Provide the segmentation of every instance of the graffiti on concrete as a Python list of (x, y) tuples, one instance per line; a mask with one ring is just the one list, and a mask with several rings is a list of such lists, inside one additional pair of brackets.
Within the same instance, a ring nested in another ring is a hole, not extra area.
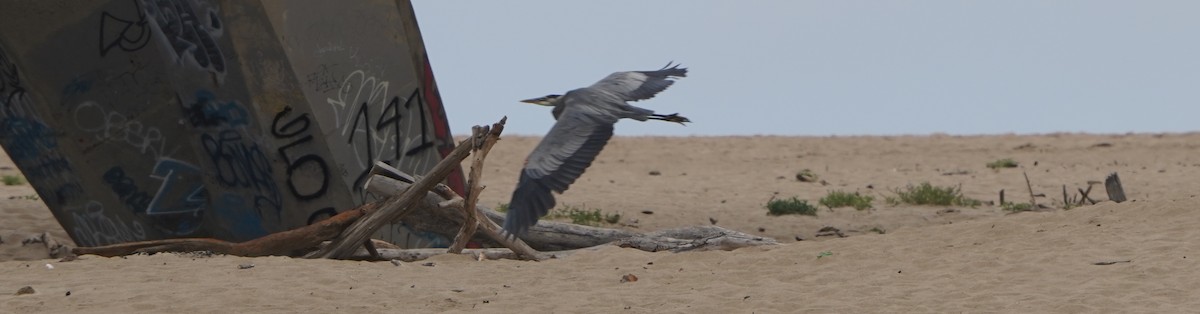
[(150, 38), (150, 29), (147, 23), (146, 15), (141, 6), (141, 0), (131, 0), (135, 9), (134, 16), (123, 16), (106, 11), (101, 12), (100, 24), (98, 28), (99, 32), (99, 52), (102, 57), (107, 55), (111, 50), (116, 49), (128, 52), (140, 50), (146, 46)]
[(146, 239), (146, 231), (140, 222), (136, 221), (129, 223), (120, 219), (114, 219), (105, 214), (103, 203), (96, 201), (89, 201), (79, 208), (69, 208), (65, 210), (71, 215), (74, 226), (71, 230), (74, 241), (83, 246), (97, 246), (144, 240)]
[(177, 63), (188, 63), (216, 74), (224, 74), (226, 70), (226, 59), (216, 40), (223, 35), (223, 26), (216, 7), (199, 0), (142, 0), (146, 16), (150, 21), (149, 25), (166, 49), (170, 51)]

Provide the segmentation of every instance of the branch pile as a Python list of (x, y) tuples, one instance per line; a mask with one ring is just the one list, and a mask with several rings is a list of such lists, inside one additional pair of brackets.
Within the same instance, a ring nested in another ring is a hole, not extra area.
[[(424, 176), (416, 178), (382, 163), (376, 163), (366, 187), (372, 193), (386, 197), (380, 201), (366, 204), (304, 227), (272, 234), (250, 241), (234, 243), (216, 239), (174, 239), (134, 242), (98, 247), (82, 247), (71, 250), (76, 254), (92, 254), (104, 256), (117, 256), (141, 253), (208, 251), (215, 253), (249, 257), (279, 255), (298, 257), (369, 260), (396, 260), (415, 261), (439, 254), (468, 254), (481, 259), (495, 259), (499, 258), (541, 260), (568, 255), (578, 250), (611, 245), (650, 251), (732, 250), (741, 247), (776, 244), (775, 240), (713, 226), (700, 226), (644, 233), (547, 221), (541, 221), (520, 238), (506, 237), (498, 224), (504, 220), (503, 214), (475, 205), (484, 187), (481, 183), (482, 169), (487, 153), (499, 139), (504, 127), (506, 118), (488, 127), (475, 126), (471, 137), (459, 143), (455, 149)], [(450, 249), (376, 249), (369, 237), (382, 227), (393, 222), (401, 222), (420, 232), (429, 232), (456, 239)], [(468, 177), (467, 196), (461, 196), (440, 182), (473, 152), (475, 156)], [(475, 241), (507, 249), (463, 249), (468, 241)], [(482, 230), (483, 238), (475, 233)]]

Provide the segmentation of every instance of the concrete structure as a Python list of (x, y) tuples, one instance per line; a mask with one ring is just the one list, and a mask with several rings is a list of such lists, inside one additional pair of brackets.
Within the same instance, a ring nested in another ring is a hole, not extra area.
[[(210, 237), (239, 241), (301, 226), (376, 198), (360, 188), (370, 166), (379, 159), (419, 175), (429, 169), (454, 145), (411, 6), (407, 0), (303, 1), (120, 0), (71, 1), (44, 0), (0, 2), (0, 142), (72, 238), (83, 247), (139, 240), (182, 237)], [(401, 225), (378, 236), (408, 246), (438, 246), (447, 239), (409, 234)], [(462, 191), (461, 170), (447, 182)]]

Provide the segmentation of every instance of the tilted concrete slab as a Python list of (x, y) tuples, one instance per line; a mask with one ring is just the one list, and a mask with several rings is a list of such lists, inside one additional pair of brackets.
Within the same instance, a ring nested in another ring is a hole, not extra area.
[[(377, 198), (361, 188), (371, 164), (381, 160), (415, 174), (423, 174), (452, 149), (454, 144), (411, 5), (407, 0), (301, 1), (113, 0), (80, 1), (46, 0), (5, 2), (0, 21), (0, 142), (77, 245), (93, 246), (148, 239), (206, 237), (242, 241), (305, 225)], [(415, 235), (397, 224), (377, 236), (409, 247), (444, 246), (447, 240), (433, 235)], [(458, 170), (446, 182), (461, 192), (464, 179)]]

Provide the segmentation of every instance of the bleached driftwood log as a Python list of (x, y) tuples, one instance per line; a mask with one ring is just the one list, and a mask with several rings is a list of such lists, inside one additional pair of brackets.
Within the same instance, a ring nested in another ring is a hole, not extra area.
[[(648, 233), (641, 233), (624, 230), (594, 227), (542, 220), (520, 238), (535, 249), (542, 251), (567, 251), (610, 244), (650, 251), (666, 251), (679, 252), (697, 250), (730, 250), (742, 247), (778, 244), (774, 239), (752, 235), (711, 225), (679, 228)], [(401, 218), (402, 222), (419, 232), (429, 232), (452, 238), (464, 220), (460, 207), (462, 203), (449, 201), (460, 197), (442, 185), (426, 195), (426, 200), (418, 205), (424, 208), (415, 208), (411, 214)], [(379, 171), (368, 180), (367, 190), (380, 195), (391, 195), (404, 190), (411, 184), (380, 173), (390, 171)], [(483, 207), (476, 207), (492, 223), (503, 223), (504, 214)], [(475, 237), (476, 241), (497, 245), (491, 238)], [(406, 254), (380, 250), (380, 254), (386, 257), (393, 254)], [(552, 252), (555, 254), (541, 254), (542, 259), (557, 254), (561, 256), (565, 252)], [(413, 253), (414, 256), (426, 256), (428, 253)]]

